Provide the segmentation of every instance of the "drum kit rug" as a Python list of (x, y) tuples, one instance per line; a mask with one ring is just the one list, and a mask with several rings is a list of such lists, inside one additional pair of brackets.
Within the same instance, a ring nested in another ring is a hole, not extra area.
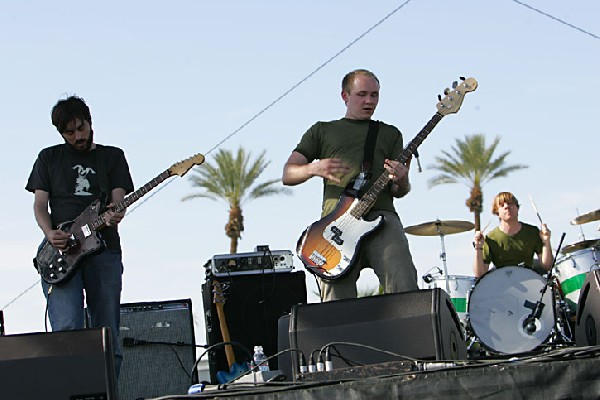
[[(559, 245), (552, 270), (544, 275), (522, 266), (509, 266), (492, 269), (478, 279), (472, 276), (448, 275), (444, 236), (473, 230), (474, 225), (468, 221), (448, 220), (437, 220), (404, 228), (406, 233), (419, 236), (440, 236), (443, 271), (437, 267), (432, 268), (422, 278), (429, 289), (440, 288), (447, 292), (457, 312), (467, 344), (470, 359), (489, 355), (516, 354), (536, 350), (576, 344), (572, 327), (576, 317), (580, 291), (589, 272), (600, 268), (600, 239), (580, 241), (561, 248), (564, 234)], [(571, 221), (572, 226), (600, 220), (600, 209), (578, 217)]]

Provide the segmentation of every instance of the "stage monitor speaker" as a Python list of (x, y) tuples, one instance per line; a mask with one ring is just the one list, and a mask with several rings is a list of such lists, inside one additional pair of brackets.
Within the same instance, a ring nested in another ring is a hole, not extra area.
[(120, 400), (133, 400), (141, 398), (150, 398), (171, 395), (185, 395), (192, 384), (197, 382), (197, 370), (192, 371), (196, 360), (196, 353), (192, 311), (192, 303), (190, 299), (132, 303), (121, 304), (121, 313), (120, 336), (123, 346), (123, 361), (119, 381)]
[(600, 342), (600, 270), (593, 270), (588, 273), (581, 289), (577, 307), (577, 313), (575, 323), (575, 340), (577, 346), (597, 346)]
[(58, 332), (21, 334), (0, 336), (0, 398), (10, 400), (66, 399), (71, 400), (117, 400), (113, 354), (110, 332), (107, 328)]
[[(219, 283), (222, 290), (223, 307), (230, 340), (238, 343), (242, 346), (233, 346), (236, 363), (248, 362), (255, 345), (263, 346), (266, 356), (276, 355), (278, 348), (278, 321), (280, 317), (290, 312), (293, 305), (307, 302), (305, 274), (302, 270), (294, 272), (242, 275), (223, 277), (211, 277), (202, 287), (205, 316), (207, 344), (213, 345), (223, 342), (223, 338), (215, 303), (213, 288), (215, 280)], [(216, 372), (221, 371), (230, 371), (223, 347), (215, 347), (208, 354), (211, 383), (217, 383)], [(271, 370), (279, 368), (277, 358), (269, 360)]]
[[(445, 291), (437, 288), (408, 292), (293, 306), (289, 322), (290, 347), (300, 350), (308, 362), (313, 354), (316, 363), (321, 348), (334, 342), (339, 343), (329, 347), (332, 358), (333, 368), (340, 368), (355, 365), (366, 365), (394, 361), (402, 361), (401, 357), (384, 353), (380, 350), (422, 360), (463, 360), (467, 358), (466, 344), (454, 306)], [(298, 375), (299, 353), (292, 353), (292, 368), (294, 376)]]

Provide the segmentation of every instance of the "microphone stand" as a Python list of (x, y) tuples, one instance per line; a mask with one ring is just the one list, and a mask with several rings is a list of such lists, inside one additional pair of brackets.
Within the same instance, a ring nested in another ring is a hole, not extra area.
[[(545, 305), (542, 301), (547, 289), (550, 285), (554, 276), (553, 273), (557, 258), (566, 234), (563, 232), (555, 255), (553, 261), (551, 268), (546, 279), (546, 283), (540, 292), (540, 300), (536, 302), (530, 314), (523, 322), (523, 327), (525, 331), (529, 336), (536, 332), (537, 328), (534, 322), (540, 318)], [(525, 308), (526, 307), (531, 304), (527, 299), (524, 304)]]

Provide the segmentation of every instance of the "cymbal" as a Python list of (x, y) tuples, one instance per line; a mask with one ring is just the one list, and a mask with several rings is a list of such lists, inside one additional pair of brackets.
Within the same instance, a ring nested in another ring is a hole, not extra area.
[(600, 240), (598, 239), (595, 239), (591, 240), (585, 240), (563, 247), (561, 250), (562, 253), (568, 253), (596, 246), (600, 246)]
[(405, 228), (405, 232), (413, 235), (426, 236), (433, 236), (453, 234), (468, 231), (474, 229), (474, 224), (468, 221), (450, 220), (442, 221), (438, 220), (407, 227)]
[(572, 226), (573, 225), (585, 224), (586, 223), (598, 220), (600, 220), (600, 209), (578, 216), (570, 222)]

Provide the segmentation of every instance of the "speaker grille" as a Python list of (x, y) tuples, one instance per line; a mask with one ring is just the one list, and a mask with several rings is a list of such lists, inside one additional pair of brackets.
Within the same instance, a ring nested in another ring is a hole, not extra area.
[(191, 299), (157, 302), (131, 303), (121, 304), (121, 320), (120, 331), (124, 356), (119, 383), (120, 400), (128, 400), (186, 393), (191, 384), (197, 382), (196, 370), (192, 375), (192, 369), (196, 358)]

